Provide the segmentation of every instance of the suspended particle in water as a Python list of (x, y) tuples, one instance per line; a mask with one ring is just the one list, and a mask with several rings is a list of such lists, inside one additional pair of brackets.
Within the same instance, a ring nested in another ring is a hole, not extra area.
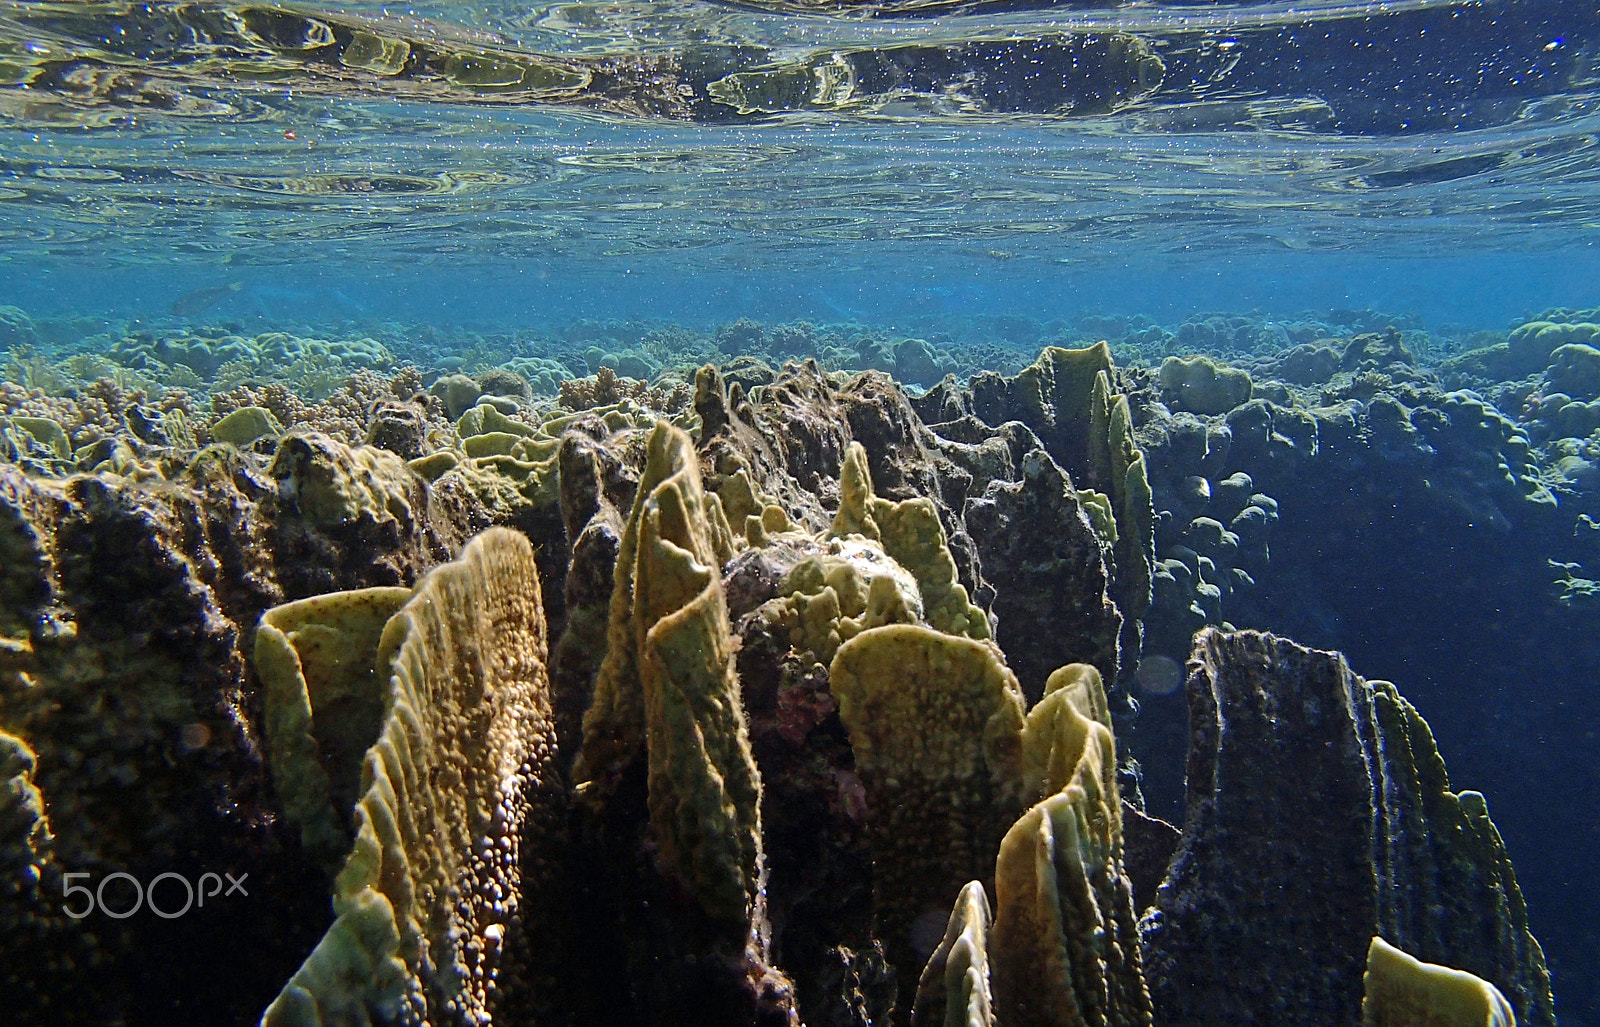
[(191, 751), (203, 748), (209, 743), (211, 735), (210, 728), (203, 723), (195, 723), (185, 724), (181, 730), (181, 740), (184, 747)]
[(1166, 656), (1157, 654), (1143, 657), (1135, 674), (1136, 680), (1143, 692), (1154, 695), (1169, 695), (1178, 691), (1183, 685), (1183, 670), (1178, 661)]

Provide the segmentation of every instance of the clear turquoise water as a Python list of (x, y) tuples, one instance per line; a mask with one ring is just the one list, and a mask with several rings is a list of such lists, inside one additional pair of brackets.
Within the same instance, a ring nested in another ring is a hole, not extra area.
[[(0, 288), (22, 306), (154, 316), (191, 289), (242, 281), (218, 315), (293, 318), (382, 310), (403, 318), (556, 320), (605, 312), (711, 322), (747, 314), (824, 318), (1015, 312), (1049, 318), (1107, 309), (1177, 319), (1194, 310), (1371, 307), (1492, 328), (1550, 305), (1588, 305), (1597, 267), (1596, 10), (1566, 2), (1095, 6), (994, 4), (894, 18), (856, 1), (822, 14), (710, 3), (352, 6), (287, 15), (235, 4), (0, 4), (0, 118)], [(473, 88), (433, 73), (373, 73), (346, 44), (314, 45), (358, 31), (426, 53), (541, 62), (591, 77), (581, 89)], [(1071, 55), (1120, 31), (1166, 65), (1159, 86), (1066, 116), (1050, 113), (1104, 77)], [(741, 115), (702, 65), (708, 48), (809, 86), (768, 98), (767, 110)], [(870, 62), (906, 65), (911, 48), (944, 55), (943, 79), (868, 80)], [(656, 118), (625, 109), (672, 77), (699, 105)], [(606, 61), (666, 67), (610, 87), (595, 77)], [(843, 53), (857, 70), (836, 84)]]

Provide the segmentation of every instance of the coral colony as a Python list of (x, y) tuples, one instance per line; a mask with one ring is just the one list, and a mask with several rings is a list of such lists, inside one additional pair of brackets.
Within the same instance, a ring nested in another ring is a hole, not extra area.
[[(1311, 325), (1291, 348), (1176, 356), (1180, 335), (1147, 329), (1031, 351), (741, 321), (710, 336), (660, 329), (490, 362), (495, 340), (446, 365), (461, 345), (141, 331), (75, 354), (55, 353), (15, 309), (8, 380), (0, 389), (0, 871), (0, 980), (9, 1022), (518, 1025), (942, 1025), (1555, 1024), (1551, 980), (1505, 847), (1478, 792), (1456, 790), (1406, 683), (1363, 679), (1342, 655), (1285, 637), (1341, 610), (1336, 566), (1307, 556), (1350, 522), (1380, 533), (1398, 505), (1422, 525), (1516, 523), (1558, 612), (1594, 602), (1597, 522), (1552, 498), (1593, 490), (1600, 409), (1600, 327), (1556, 312), (1484, 347), (1423, 361), (1418, 332)], [(169, 911), (204, 872), (250, 884), (174, 915), (124, 915), (135, 899)], [(1250, 323), (1183, 325), (1198, 350), (1202, 330), (1236, 340)]]

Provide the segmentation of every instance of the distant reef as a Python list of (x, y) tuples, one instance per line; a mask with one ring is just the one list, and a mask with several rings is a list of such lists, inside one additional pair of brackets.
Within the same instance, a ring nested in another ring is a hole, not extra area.
[[(1361, 311), (1285, 325), (1256, 318), (972, 326), (973, 338), (847, 326), (728, 324), (715, 331), (614, 324), (466, 337), (379, 324), (287, 332), (65, 324), (0, 310), (0, 782), (0, 989), (15, 1024), (742, 1025), (1412, 1023), (1450, 1003), (1539, 1026), (1592, 1002), (1595, 902), (1561, 889), (1551, 854), (1517, 844), (1565, 796), (1595, 794), (1577, 754), (1533, 751), (1531, 737), (1572, 732), (1599, 706), (1588, 671), (1600, 584), (1600, 330), (1589, 311), (1554, 311), (1501, 335), (1443, 338)], [(1450, 739), (1473, 737), (1462, 782), (1526, 801), (1497, 807), (1526, 876), (1521, 883), (1482, 793), (1456, 790), (1424, 714)]]

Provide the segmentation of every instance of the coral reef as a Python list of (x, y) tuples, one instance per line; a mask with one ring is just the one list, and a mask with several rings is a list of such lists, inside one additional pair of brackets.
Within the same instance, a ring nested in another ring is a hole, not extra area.
[[(1216, 322), (1231, 365), (1180, 360), (1174, 373), (1113, 365), (1110, 346), (1052, 346), (960, 384), (962, 346), (938, 334), (738, 323), (717, 334), (598, 322), (519, 349), (486, 337), (456, 352), (437, 334), (382, 350), (419, 364), (378, 375), (353, 329), (338, 347), (236, 332), (157, 333), (63, 372), (97, 379), (0, 392), (0, 916), (3, 980), (19, 1023), (269, 1022), (794, 1025), (1355, 1022), (1367, 945), (1374, 935), (1493, 982), (1529, 1023), (1552, 1023), (1549, 988), (1506, 851), (1475, 792), (1452, 793), (1425, 723), (1391, 686), (1357, 679), (1336, 656), (1253, 635), (1203, 634), (1187, 693), (1194, 710), (1190, 814), (1181, 835), (1144, 810), (1137, 770), (1163, 714), (1149, 667), (1185, 654), (1195, 627), (1256, 616), (1283, 587), (1278, 539), (1325, 477), (1388, 464), (1437, 483), (1436, 507), (1489, 522), (1547, 508), (1545, 454), (1483, 395), (1450, 390), (1418, 363), (1422, 342), (1351, 317), (1348, 341), (1308, 324), (1274, 329), (1304, 346), (1290, 384), (1265, 371), (1268, 330)], [(225, 870), (250, 876), (251, 901), (177, 921), (68, 916), (63, 882)], [(1553, 347), (1547, 386), (1584, 381), (1586, 354)], [(772, 358), (670, 370), (717, 347)], [(908, 392), (881, 367), (931, 386)], [(1158, 347), (1156, 325), (1125, 324)]]
[(351, 838), (346, 828), (347, 812), (356, 806), (363, 758), (383, 723), (385, 688), (376, 654), (385, 624), (413, 595), (411, 588), (381, 587), (314, 596), (275, 607), (264, 614), (256, 630), (253, 663), (264, 692), (263, 705), (271, 772), (286, 818), (300, 829), (302, 847), (315, 858), (330, 863), (330, 877), (347, 854)]

